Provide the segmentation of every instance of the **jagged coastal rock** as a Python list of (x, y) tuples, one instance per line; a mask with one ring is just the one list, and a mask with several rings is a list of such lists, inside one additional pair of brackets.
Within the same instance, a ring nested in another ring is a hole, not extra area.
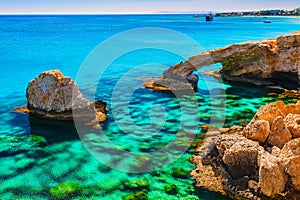
[(74, 81), (69, 77), (64, 76), (59, 70), (51, 70), (46, 72), (42, 72), (38, 77), (29, 82), (26, 92), (27, 102), (28, 100), (27, 106), (17, 108), (13, 111), (28, 113), (33, 116), (46, 119), (61, 120), (73, 120), (73, 111), (75, 111), (79, 114), (78, 118), (83, 121), (90, 122), (90, 121), (97, 122), (102, 122), (107, 119), (106, 114), (107, 112), (106, 103), (100, 100), (96, 102), (91, 102), (84, 98), (78, 87)]
[(300, 31), (294, 33), (283, 35), (275, 39), (271, 39), (260, 41), (251, 41), (243, 43), (231, 45), (226, 47), (204, 52), (191, 57), (186, 61), (171, 67), (163, 73), (163, 77), (151, 79), (144, 86), (152, 89), (159, 90), (168, 88), (168, 84), (164, 87), (159, 87), (161, 83), (178, 81), (170, 88), (176, 88), (176, 84), (180, 87), (180, 81), (185, 80), (182, 82), (186, 83), (187, 77), (197, 70), (204, 66), (208, 66), (217, 63), (221, 63), (223, 67), (219, 72), (222, 78), (226, 80), (251, 83), (257, 85), (272, 86), (274, 85), (289, 89), (296, 89), (299, 85), (299, 76), (298, 76), (300, 65)]
[(203, 146), (199, 146), (195, 151), (196, 156), (190, 158), (190, 160), (197, 168), (191, 171), (191, 176), (196, 179), (196, 186), (212, 191), (217, 192), (235, 199), (300, 199), (300, 149), (300, 100), (295, 104), (285, 105), (283, 101), (278, 102), (261, 107), (247, 126), (238, 128), (234, 127), (218, 130), (220, 134), (216, 138), (208, 154), (203, 154)]

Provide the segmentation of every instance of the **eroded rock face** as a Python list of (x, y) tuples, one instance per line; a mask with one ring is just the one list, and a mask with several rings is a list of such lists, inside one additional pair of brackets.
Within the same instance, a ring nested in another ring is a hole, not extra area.
[(293, 187), (297, 190), (300, 191), (300, 169), (299, 171), (300, 163), (300, 138), (296, 138), (298, 139), (291, 140), (290, 142), (286, 143), (280, 153), (279, 158), (281, 158), (283, 166), (284, 166), (287, 174), (291, 177), (292, 187)]
[(256, 141), (260, 142), (264, 142), (266, 141), (268, 137), (270, 132), (270, 128), (269, 121), (263, 120), (252, 120), (245, 128), (243, 132), (243, 136), (244, 134), (246, 138)]
[[(294, 132), (298, 130), (298, 120), (300, 107), (300, 103), (286, 105), (281, 101), (278, 102), (261, 107), (247, 126), (243, 128), (235, 129), (232, 133), (233, 128), (221, 129), (214, 129), (214, 135), (216, 135), (216, 141), (210, 145), (203, 143), (203, 148), (211, 146), (210, 150), (202, 151), (202, 145), (195, 150), (196, 155), (189, 160), (196, 165), (196, 169), (191, 171), (191, 176), (195, 178), (196, 182), (196, 186), (228, 196), (234, 199), (300, 199), (300, 137)], [(215, 133), (219, 130), (219, 135)]]
[(222, 63), (223, 68), (220, 72), (221, 78), (233, 81), (251, 83), (257, 85), (279, 85), (289, 89), (296, 89), (299, 85), (299, 79), (298, 75), (300, 64), (300, 31), (294, 33), (281, 36), (275, 39), (270, 39), (262, 41), (253, 41), (231, 45), (226, 47), (204, 52), (191, 57), (186, 61), (171, 67), (163, 73), (163, 79), (182, 79), (190, 75), (194, 71), (199, 69), (204, 66), (208, 66), (217, 63)]
[(271, 130), (267, 142), (272, 145), (282, 148), (284, 145), (286, 143), (292, 139), (292, 135), (289, 130), (288, 130), (284, 121), (284, 117), (280, 116), (276, 117), (278, 118), (275, 118), (272, 124)]
[(265, 120), (269, 122), (269, 125), (273, 125), (272, 124), (275, 118), (277, 118), (279, 116), (283, 116), (283, 115), (279, 109), (276, 104), (267, 104), (267, 105), (260, 107), (256, 114), (254, 115), (253, 120), (257, 121), (258, 120)]
[[(241, 133), (247, 138), (253, 140), (257, 141), (261, 143), (264, 143), (281, 148), (285, 145), (284, 144), (291, 140), (293, 136), (298, 138), (299, 132), (298, 121), (300, 121), (299, 114), (291, 114), (296, 113), (300, 110), (300, 103), (285, 105), (283, 101), (279, 101), (272, 104), (268, 104), (260, 108), (254, 116), (250, 123), (245, 127)], [(292, 113), (288, 113), (289, 110)]]
[[(235, 143), (230, 146), (225, 144), (226, 148), (223, 154), (224, 154), (222, 158), (223, 162), (227, 168), (230, 175), (235, 179), (241, 178), (245, 176), (249, 176), (253, 174), (257, 171), (258, 163), (258, 155), (259, 149), (260, 151), (259, 144), (256, 142), (250, 141), (243, 137), (238, 135), (235, 135), (230, 137), (234, 137), (238, 140)], [(221, 149), (220, 146), (224, 146), (224, 143), (228, 143), (226, 142), (228, 141), (224, 140), (223, 135), (222, 135), (220, 139), (217, 143), (217, 149)], [(221, 152), (224, 150), (220, 151)]]
[(82, 119), (82, 121), (93, 121), (102, 122), (106, 120), (106, 114), (107, 112), (106, 103), (102, 101), (91, 102), (84, 98), (83, 97), (78, 87), (75, 83), (70, 77), (66, 77), (58, 70), (51, 70), (46, 72), (42, 72), (38, 77), (29, 82), (26, 92), (27, 101), (28, 101), (27, 107), (23, 107), (15, 109), (15, 111), (25, 111), (34, 116), (47, 119), (62, 120), (73, 120), (73, 111), (79, 114), (78, 119)]
[(300, 137), (300, 114), (288, 114), (284, 120), (285, 123), (288, 130), (292, 133), (294, 137)]
[(288, 179), (288, 178), (284, 171), (284, 168), (280, 162), (280, 159), (272, 155), (267, 152), (263, 152), (260, 156), (260, 160), (259, 165), (260, 163), (259, 172), (259, 181), (261, 192), (266, 196), (274, 198), (277, 194), (281, 193), (285, 190), (285, 186)]

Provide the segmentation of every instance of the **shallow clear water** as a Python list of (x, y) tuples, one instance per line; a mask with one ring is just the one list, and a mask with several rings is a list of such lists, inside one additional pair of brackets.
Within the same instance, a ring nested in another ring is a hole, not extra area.
[[(0, 154), (1, 158), (0, 175), (0, 193), (2, 199), (50, 199), (50, 190), (58, 184), (67, 181), (74, 181), (83, 187), (71, 197), (75, 198), (106, 199), (121, 199), (124, 195), (145, 189), (150, 199), (210, 199), (223, 198), (211, 193), (194, 188), (192, 178), (175, 176), (176, 168), (182, 168), (186, 173), (194, 167), (187, 160), (193, 153), (196, 142), (174, 162), (155, 172), (138, 174), (119, 171), (105, 166), (90, 155), (83, 145), (72, 123), (52, 122), (29, 118), (25, 115), (11, 113), (12, 108), (26, 104), (25, 90), (28, 82), (41, 72), (51, 69), (60, 69), (64, 74), (75, 78), (78, 70), (85, 58), (97, 45), (115, 34), (135, 28), (150, 27), (168, 28), (185, 34), (198, 42), (203, 49), (212, 49), (243, 41), (264, 39), (295, 31), (300, 29), (300, 17), (271, 17), (272, 24), (264, 24), (262, 17), (243, 17), (215, 18), (213, 22), (208, 23), (188, 15), (103, 15), (99, 16), (0, 16), (0, 71), (2, 75), (0, 85)], [(179, 99), (168, 93), (156, 92), (141, 88), (136, 90), (130, 99), (129, 110), (133, 121), (142, 127), (154, 123), (153, 130), (161, 126), (161, 121), (152, 121), (163, 107), (166, 111), (166, 122), (154, 137), (149, 137), (149, 132), (137, 129), (128, 125), (127, 130), (132, 130), (132, 135), (120, 130), (114, 119), (123, 120), (126, 126), (126, 119), (122, 105), (117, 105), (120, 109), (113, 115), (110, 111), (108, 121), (102, 125), (102, 129), (111, 142), (121, 150), (142, 153), (152, 152), (165, 146), (175, 138), (178, 131), (183, 127), (188, 129), (194, 119), (185, 116), (182, 120), (179, 102), (189, 102), (191, 97), (184, 96)], [(226, 116), (225, 125), (242, 124), (249, 120), (260, 106), (277, 99), (269, 97), (266, 89), (247, 86), (225, 84), (227, 101), (223, 102), (224, 94), (219, 94), (220, 86), (217, 79), (203, 75), (199, 83), (199, 90), (193, 100), (199, 104), (198, 112), (199, 124), (209, 124), (212, 112), (211, 105), (215, 106), (214, 118), (222, 122), (223, 106), (226, 105)], [(141, 86), (142, 82), (135, 79), (141, 77), (159, 76), (168, 66), (178, 63), (182, 58), (164, 51), (144, 50), (130, 53), (119, 58), (107, 69), (97, 88), (96, 98), (107, 100), (109, 107), (114, 86), (122, 75), (136, 66), (151, 63), (159, 63), (164, 66), (130, 73), (131, 79), (124, 83), (125, 87)], [(31, 134), (45, 137), (47, 145), (33, 144), (35, 140), (31, 138), (20, 140), (20, 136), (27, 136)], [(120, 167), (125, 156), (108, 154), (108, 159)], [(149, 186), (139, 187), (130, 187), (128, 181), (141, 180), (147, 179)], [(89, 129), (85, 139), (91, 141), (100, 140), (94, 133), (98, 130)], [(215, 99), (212, 101), (206, 86), (207, 82), (214, 86)], [(166, 193), (165, 188), (167, 184), (175, 184), (178, 189), (173, 193)], [(182, 49), (188, 55), (198, 54), (198, 49)], [(88, 87), (81, 87), (83, 92), (88, 98), (91, 92)], [(201, 128), (192, 131), (198, 134), (196, 138), (200, 142)], [(149, 111), (153, 107), (154, 117), (149, 118)], [(207, 69), (221, 67), (217, 65)], [(176, 144), (181, 148), (185, 145)], [(177, 124), (183, 123), (182, 127)]]

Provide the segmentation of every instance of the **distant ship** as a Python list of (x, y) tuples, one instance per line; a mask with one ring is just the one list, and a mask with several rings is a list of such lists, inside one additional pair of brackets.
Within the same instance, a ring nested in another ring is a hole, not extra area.
[(212, 13), (208, 13), (210, 14), (206, 15), (205, 20), (208, 21), (213, 21), (213, 17)]
[(265, 20), (264, 23), (271, 23), (271, 21), (269, 20)]
[(198, 14), (197, 14), (192, 17), (196, 18), (200, 18), (202, 16)]

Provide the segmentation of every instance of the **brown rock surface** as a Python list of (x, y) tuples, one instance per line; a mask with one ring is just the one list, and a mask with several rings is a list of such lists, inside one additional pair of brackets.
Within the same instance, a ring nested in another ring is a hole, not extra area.
[(278, 116), (278, 117), (274, 119), (268, 139), (268, 143), (277, 147), (282, 148), (284, 145), (286, 143), (292, 139), (292, 136), (290, 132), (287, 128), (284, 122), (284, 117), (280, 116)]
[[(257, 143), (247, 140), (244, 139), (246, 138), (240, 138), (240, 140), (229, 148), (225, 150), (223, 158), (222, 158), (224, 163), (233, 179), (241, 178), (245, 176), (249, 176), (253, 174), (257, 171), (258, 163), (258, 156), (259, 146)], [(218, 144), (221, 145), (223, 144)]]
[[(284, 116), (287, 116), (289, 114), (300, 114), (300, 108), (299, 104), (295, 103), (297, 104), (291, 104), (285, 105), (283, 101), (281, 100), (276, 102), (276, 106), (281, 112)], [(300, 98), (298, 97), (293, 97), (296, 98)], [(299, 93), (298, 94), (299, 96)]]
[(259, 166), (259, 180), (261, 192), (265, 195), (269, 197), (274, 197), (278, 194), (283, 192), (285, 189), (285, 185), (287, 181), (287, 176), (284, 171), (284, 167), (281, 165), (280, 160), (279, 158), (272, 155), (267, 152), (263, 152), (260, 156)]
[(269, 125), (273, 125), (272, 124), (275, 118), (277, 118), (279, 116), (283, 116), (283, 115), (280, 111), (276, 105), (277, 104), (267, 104), (267, 105), (260, 107), (256, 114), (254, 115), (253, 120), (265, 120), (269, 122)]
[(289, 114), (285, 117), (284, 122), (287, 128), (292, 134), (295, 137), (300, 137), (300, 114)]
[(30, 115), (36, 116), (41, 118), (59, 120), (73, 120), (73, 110), (78, 114), (78, 119), (84, 121), (89, 121), (102, 122), (106, 120), (106, 114), (107, 112), (106, 103), (102, 101), (91, 102), (84, 98), (83, 97), (78, 87), (75, 83), (70, 77), (66, 77), (58, 70), (51, 70), (46, 72), (42, 72), (38, 77), (29, 82), (26, 92), (27, 102), (28, 100), (27, 108), (23, 107), (15, 109), (14, 111), (19, 112), (23, 111), (29, 112)]
[[(159, 78), (155, 78), (149, 79), (148, 77), (146, 84), (144, 84), (144, 87), (150, 89), (160, 91), (169, 91), (188, 90), (193, 90), (192, 86), (191, 85), (186, 79), (186, 81), (173, 79), (167, 78), (168, 79)], [(144, 79), (140, 79), (138, 80), (142, 80)]]
[(191, 176), (195, 178), (197, 180), (196, 185), (196, 186), (201, 188), (208, 189), (211, 191), (219, 193), (223, 195), (227, 195), (223, 188), (222, 181), (223, 177), (220, 169), (216, 169), (211, 165), (206, 165), (202, 163), (202, 160), (195, 156), (196, 157), (191, 157), (189, 161), (193, 163), (198, 163), (198, 164), (196, 169), (191, 171)]
[(163, 79), (182, 79), (188, 76), (194, 71), (199, 69), (204, 66), (208, 66), (217, 63), (222, 63), (223, 68), (220, 72), (222, 78), (224, 79), (241, 82), (246, 82), (258, 85), (280, 85), (286, 88), (297, 88), (299, 85), (299, 79), (298, 74), (300, 63), (299, 56), (300, 58), (300, 31), (294, 33), (281, 36), (275, 39), (271, 39), (260, 41), (251, 41), (243, 43), (231, 45), (226, 47), (204, 52), (191, 57), (186, 61), (171, 67), (163, 73)]
[(247, 138), (255, 141), (262, 142), (262, 143), (266, 141), (268, 137), (270, 132), (270, 128), (269, 121), (263, 120), (252, 120), (245, 128), (243, 132), (243, 135)]
[[(195, 164), (196, 169), (191, 171), (191, 175), (196, 181), (196, 186), (220, 193), (234, 199), (300, 199), (300, 138), (298, 134), (298, 117), (300, 119), (300, 114), (296, 114), (300, 108), (300, 103), (286, 105), (281, 101), (264, 106), (260, 108), (251, 121), (245, 128), (228, 128), (214, 129), (214, 139), (211, 144), (207, 144), (210, 140), (204, 139), (203, 143), (205, 150), (204, 152), (201, 145), (195, 151), (196, 155), (190, 161)], [(206, 134), (211, 135), (209, 130)], [(229, 130), (235, 130), (234, 132)]]
[(284, 165), (286, 173), (291, 177), (292, 187), (299, 191), (300, 191), (300, 144), (300, 138), (299, 138), (292, 140), (284, 145), (280, 153), (279, 158), (281, 158), (282, 162), (283, 166)]

